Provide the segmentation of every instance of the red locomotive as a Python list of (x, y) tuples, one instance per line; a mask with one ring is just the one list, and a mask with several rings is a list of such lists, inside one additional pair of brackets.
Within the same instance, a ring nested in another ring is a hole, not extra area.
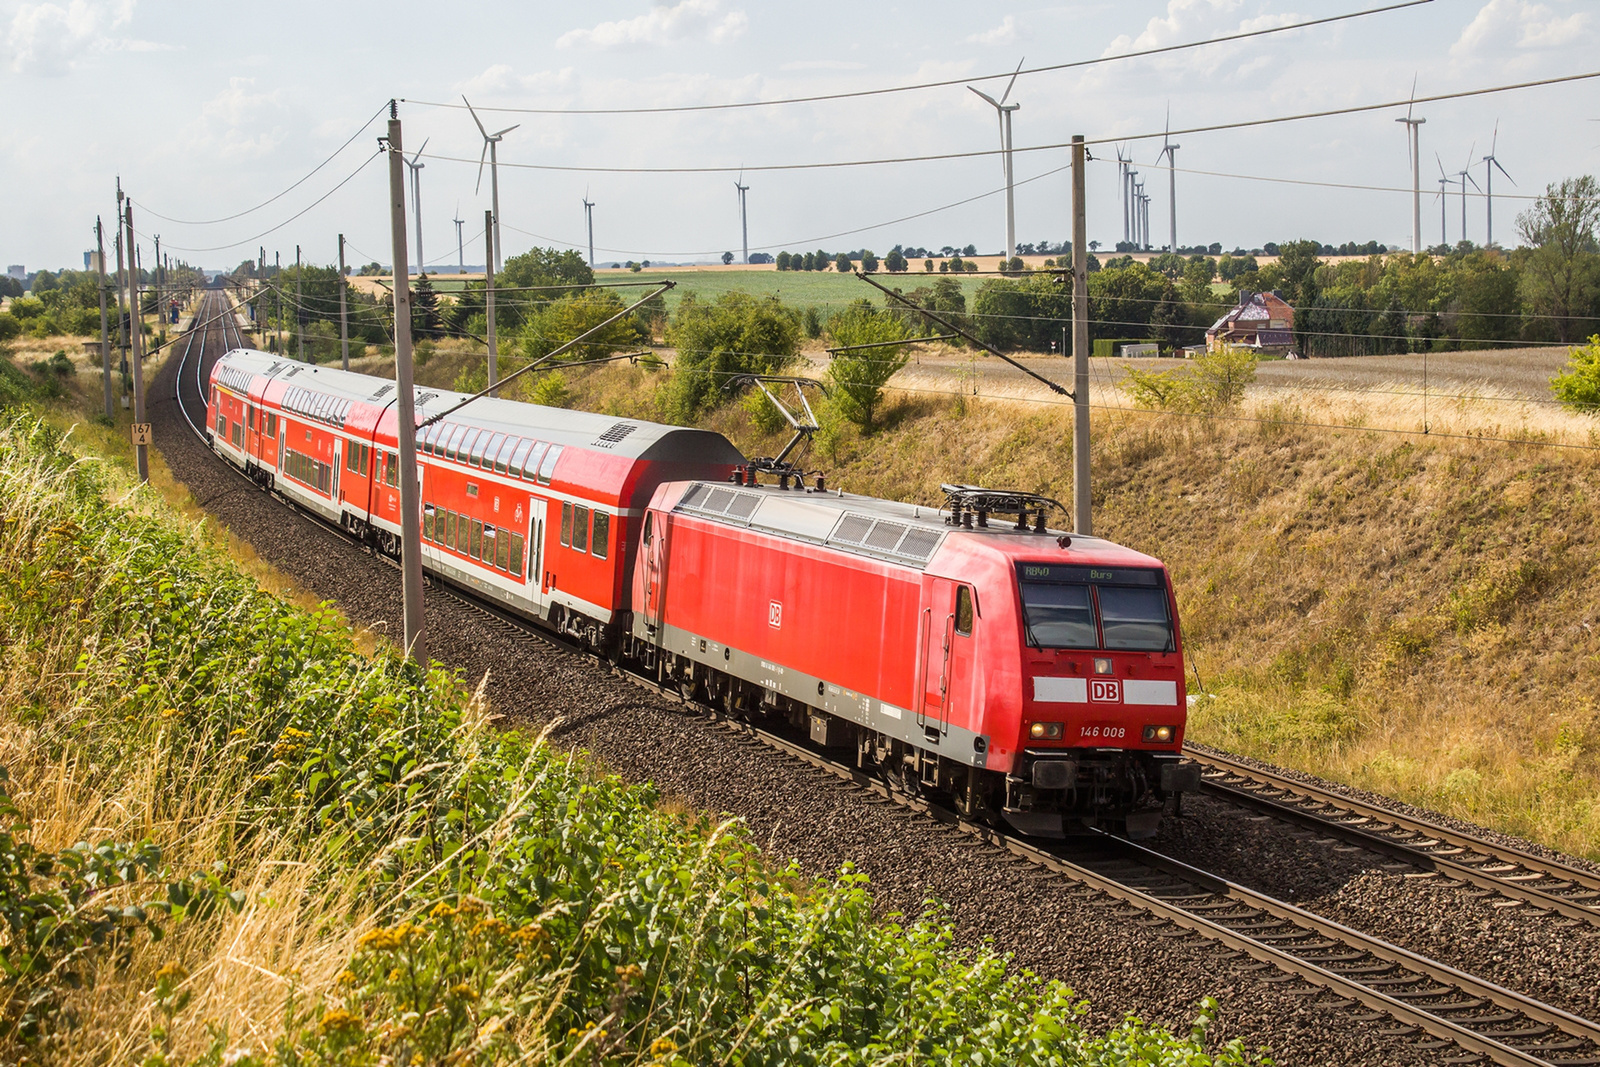
[[(1175, 599), (1161, 562), (1109, 542), (1045, 529), (1045, 497), (946, 485), (947, 507), (935, 509), (824, 490), (786, 472), (767, 485), (721, 434), (485, 398), (438, 423), (427, 419), (466, 398), (460, 393), (417, 389), (424, 568), (737, 715), (785, 720), (827, 749), (846, 751), (905, 791), (940, 794), (973, 817), (1002, 817), (1024, 833), (1055, 834), (1090, 825), (1141, 837), (1154, 832), (1173, 797), (1198, 785), (1197, 768), (1181, 761), (1186, 693)], [(287, 499), (396, 551), (400, 527), (393, 382), (237, 349), (219, 360), (212, 374), (207, 424), (215, 451)]]

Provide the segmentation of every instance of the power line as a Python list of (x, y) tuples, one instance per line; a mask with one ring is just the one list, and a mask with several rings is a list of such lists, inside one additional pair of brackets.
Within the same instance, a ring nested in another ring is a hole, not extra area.
[[(536, 108), (478, 107), (478, 111), (522, 114), (565, 115), (610, 115), (653, 114), (718, 111), (853, 99), (947, 87), (1078, 68), (1178, 52), (1360, 18), (1423, 5), (1433, 0), (1406, 0), (1385, 6), (1278, 26), (1240, 32), (1224, 36), (1063, 63), (992, 74), (865, 90), (776, 99), (710, 104), (614, 108)], [(463, 104), (406, 99), (401, 100), (406, 103), (464, 110)]]
[[(1460, 99), (1599, 78), (1600, 70), (1537, 80), (1339, 108), (1138, 134), (1089, 138), (1084, 143), (1094, 145), (1251, 128), (1321, 118), (1335, 117), (1433, 102)], [(506, 163), (507, 167), (526, 170), (573, 173), (692, 174), (820, 170), (993, 157), (1008, 149), (990, 149), (922, 155), (806, 163), (709, 166), (659, 167), (584, 166), (557, 164)], [(1014, 148), (1014, 152), (1039, 152), (1071, 149), (1071, 141)], [(474, 165), (479, 162), (466, 158), (424, 153), (423, 158)]]
[(306, 207), (282, 222), (246, 239), (222, 245), (203, 248), (190, 248), (179, 246), (170, 246), (175, 250), (193, 252), (209, 252), (229, 249), (252, 243), (292, 223), (319, 205), (352, 180), (374, 160), (384, 154), (384, 150), (380, 149), (372, 155), (366, 158), (358, 167), (331, 189)]
[(141, 210), (165, 221), (183, 225), (212, 225), (230, 221), (252, 213), (273, 203), (298, 187), (330, 163), (370, 127), (373, 121), (388, 108), (387, 102), (376, 112), (345, 142), (330, 155), (304, 176), (277, 194), (265, 201), (235, 214), (211, 220), (184, 220), (161, 214), (140, 201), (138, 205)]

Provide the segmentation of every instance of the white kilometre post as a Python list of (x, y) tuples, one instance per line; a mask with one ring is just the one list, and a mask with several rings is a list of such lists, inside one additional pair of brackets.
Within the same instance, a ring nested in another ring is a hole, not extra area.
[(402, 519), (402, 545), (401, 562), (403, 589), (404, 649), (407, 657), (423, 664), (427, 663), (421, 557), (420, 491), (416, 447), (411, 328), (411, 302), (408, 273), (404, 165), (401, 124), (393, 100), (387, 134), (389, 158), (392, 237), (394, 264), (394, 326), (397, 394), (396, 409), (400, 467), (399, 476)]
[(1073, 297), (1072, 308), (1073, 330), (1072, 341), (1074, 376), (1073, 479), (1073, 504), (1074, 532), (1086, 535), (1092, 534), (1090, 473), (1089, 344), (1085, 184), (1085, 142), (1083, 134), (1072, 137), (1072, 202), (1073, 228), (1072, 267)]
[(487, 385), (493, 387), (498, 383), (497, 358), (494, 263), (496, 250), (494, 237), (495, 227), (492, 211), (485, 210), (486, 267), (486, 287), (485, 291), (486, 309)]
[[(138, 474), (142, 484), (149, 481), (148, 453), (148, 425), (146, 421), (142, 366), (142, 317), (140, 313), (137, 277), (137, 268), (130, 265), (128, 273), (130, 322), (130, 357), (133, 378), (134, 436)], [(137, 249), (131, 199), (124, 200), (126, 216), (126, 247), (131, 250)]]

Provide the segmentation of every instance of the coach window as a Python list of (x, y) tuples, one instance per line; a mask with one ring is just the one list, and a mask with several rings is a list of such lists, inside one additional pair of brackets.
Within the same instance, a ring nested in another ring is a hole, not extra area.
[(542, 459), (549, 447), (548, 443), (535, 441), (527, 457), (521, 470), (521, 476), (526, 480), (533, 481), (537, 480), (537, 473)]
[(482, 467), (485, 453), (492, 436), (488, 431), (481, 431), (471, 448), (470, 464), (476, 467)]
[(540, 465), (538, 473), (538, 481), (542, 484), (549, 485), (551, 481), (556, 464), (564, 449), (562, 445), (552, 445), (546, 453)]
[(476, 442), (483, 431), (469, 427), (459, 444), (457, 452), (457, 459), (464, 464), (470, 462), (471, 451)]
[(431, 542), (434, 540), (435, 519), (435, 509), (433, 505), (429, 504), (424, 506), (423, 518), (423, 538)]
[(469, 545), (467, 554), (474, 559), (481, 559), (482, 545), (483, 524), (478, 520), (471, 520)]
[(573, 507), (570, 502), (563, 502), (561, 523), (560, 542), (562, 546), (571, 546), (572, 540)]
[(397, 487), (399, 480), (399, 462), (397, 453), (387, 452), (386, 456), (385, 471), (385, 483), (392, 487)]
[(597, 510), (593, 514), (593, 527), (591, 552), (596, 558), (605, 559), (608, 555), (609, 525), (610, 514)]
[(443, 542), (445, 547), (453, 551), (456, 544), (456, 516), (454, 512), (445, 509), (444, 516), (444, 533)]
[(494, 566), (496, 551), (497, 529), (491, 524), (484, 524), (481, 560), (487, 565)]
[(484, 467), (489, 469), (493, 468), (495, 458), (497, 457), (505, 441), (505, 434), (496, 433), (489, 438), (486, 447), (481, 449), (481, 462), (478, 461), (479, 452), (475, 452), (474, 456), (475, 462)]
[(269, 412), (267, 418), (268, 435), (275, 439), (277, 435), (277, 427), (278, 417), (276, 413)]
[(970, 636), (973, 630), (974, 610), (971, 590), (966, 586), (960, 586), (957, 591), (955, 619), (955, 629), (957, 633), (966, 636)]
[(508, 470), (509, 461), (519, 445), (520, 439), (514, 436), (508, 436), (494, 458), (494, 468), (497, 473), (505, 474)]
[(500, 530), (497, 542), (497, 558), (496, 565), (499, 570), (506, 571), (510, 569), (510, 557), (514, 538), (505, 530)]
[(510, 546), (510, 572), (518, 578), (522, 577), (525, 546), (525, 538), (520, 534), (513, 533), (509, 538)]
[(447, 459), (456, 460), (458, 455), (458, 446), (465, 433), (465, 428), (457, 425), (445, 424), (448, 435), (445, 439), (443, 454)]
[(572, 547), (578, 552), (586, 552), (588, 548), (589, 522), (589, 509), (582, 506), (574, 506), (574, 510), (572, 534)]
[(519, 439), (507, 463), (507, 474), (520, 478), (527, 455), (533, 444), (532, 440), (524, 439)]

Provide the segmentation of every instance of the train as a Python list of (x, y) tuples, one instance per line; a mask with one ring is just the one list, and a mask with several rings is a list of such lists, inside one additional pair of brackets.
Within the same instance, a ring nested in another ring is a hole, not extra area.
[[(1054, 501), (1029, 493), (950, 483), (938, 508), (878, 499), (827, 487), (824, 477), (747, 459), (728, 439), (713, 432), (483, 396), (456, 411), (466, 394), (417, 386), (414, 397), (424, 570), (727, 715), (772, 724), (908, 793), (946, 802), (966, 818), (1005, 823), (1025, 835), (1056, 837), (1091, 830), (1147, 838), (1199, 783), (1199, 769), (1182, 756), (1188, 696), (1177, 605), (1169, 573), (1158, 559), (1102, 539), (1049, 528)], [(240, 347), (218, 358), (208, 379), (206, 433), (213, 451), (273, 493), (393, 555), (400, 552), (399, 450), (395, 382)]]

